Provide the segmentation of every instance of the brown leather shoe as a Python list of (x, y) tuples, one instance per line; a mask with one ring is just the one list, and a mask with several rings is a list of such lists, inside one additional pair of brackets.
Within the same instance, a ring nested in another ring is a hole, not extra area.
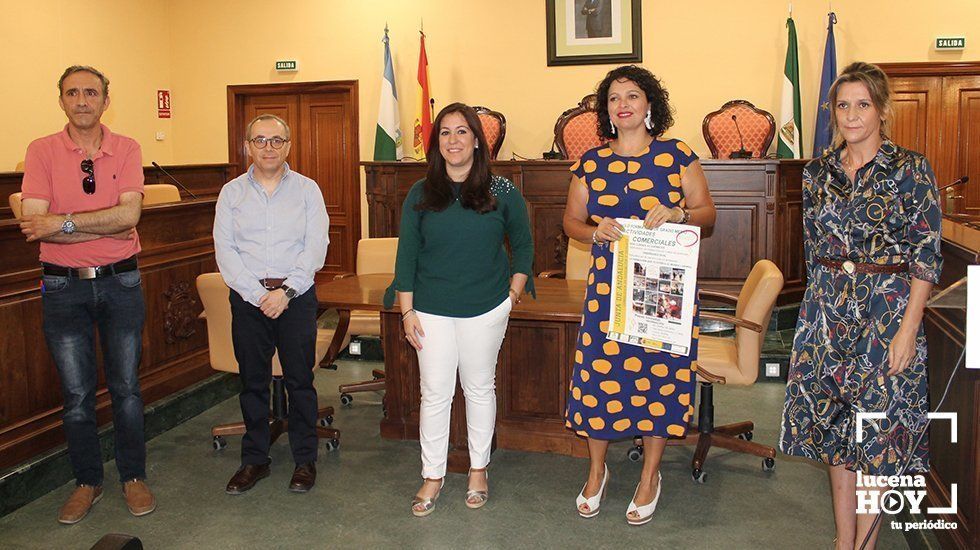
[(124, 482), (123, 487), (124, 496), (127, 506), (132, 514), (138, 517), (146, 515), (154, 511), (156, 507), (156, 502), (154, 496), (145, 482), (140, 479), (134, 479)]
[(270, 463), (262, 465), (257, 465), (249, 464), (242, 466), (230, 480), (226, 487), (226, 493), (234, 495), (241, 494), (251, 489), (260, 480), (270, 475)]
[(294, 472), (289, 485), (290, 492), (304, 493), (310, 491), (315, 484), (316, 476), (316, 469), (314, 461), (304, 464), (300, 464), (295, 467)]
[(63, 524), (69, 525), (77, 523), (86, 517), (91, 507), (101, 499), (103, 491), (101, 486), (78, 485), (60, 510), (58, 521)]

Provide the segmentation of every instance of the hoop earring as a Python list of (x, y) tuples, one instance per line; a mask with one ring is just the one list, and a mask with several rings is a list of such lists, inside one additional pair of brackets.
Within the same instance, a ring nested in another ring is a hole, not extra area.
[(610, 119), (610, 127), (611, 133), (612, 135), (616, 135), (616, 128), (611, 118)]
[(648, 130), (652, 130), (653, 126), (651, 116), (651, 110), (648, 109), (648, 111), (644, 120), (645, 126)]

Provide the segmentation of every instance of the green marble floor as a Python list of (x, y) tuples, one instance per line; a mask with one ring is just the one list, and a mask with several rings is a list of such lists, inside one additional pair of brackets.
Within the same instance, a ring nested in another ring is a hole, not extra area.
[[(86, 519), (73, 527), (56, 523), (57, 509), (73, 488), (69, 482), (0, 519), (0, 547), (7, 549), (34, 548), (87, 549), (108, 531), (140, 536), (146, 548), (583, 548), (830, 548), (834, 534), (825, 470), (811, 463), (779, 456), (775, 472), (762, 472), (760, 459), (717, 450), (709, 455), (706, 484), (695, 484), (690, 477), (690, 448), (668, 447), (663, 461), (663, 495), (654, 521), (643, 527), (629, 527), (623, 519), (640, 467), (626, 459), (627, 442), (615, 444), (610, 451), (611, 486), (599, 517), (588, 520), (577, 517), (573, 501), (584, 479), (586, 460), (557, 455), (499, 450), (492, 457), (489, 504), (478, 512), (464, 507), (465, 477), (450, 474), (434, 515), (420, 520), (410, 515), (409, 502), (419, 483), (418, 442), (382, 440), (379, 436), (380, 394), (358, 394), (351, 409), (338, 409), (334, 426), (343, 431), (341, 449), (320, 455), (318, 487), (304, 496), (286, 491), (292, 465), (285, 437), (272, 450), (273, 474), (248, 494), (236, 497), (224, 494), (223, 487), (238, 465), (238, 442), (232, 440), (225, 451), (213, 451), (208, 427), (241, 418), (236, 398), (230, 398), (149, 441), (149, 481), (158, 496), (159, 508), (151, 515), (137, 519), (127, 513), (118, 485), (107, 483), (105, 496)], [(756, 421), (755, 441), (776, 444), (783, 391), (781, 384), (771, 383), (745, 388), (718, 388), (715, 392), (718, 423), (749, 419)], [(337, 384), (367, 378), (380, 363), (342, 360), (337, 371), (321, 370), (316, 374), (321, 403), (338, 405)], [(908, 548), (904, 537), (885, 526), (879, 549)], [(107, 479), (114, 479), (114, 463), (106, 464)]]

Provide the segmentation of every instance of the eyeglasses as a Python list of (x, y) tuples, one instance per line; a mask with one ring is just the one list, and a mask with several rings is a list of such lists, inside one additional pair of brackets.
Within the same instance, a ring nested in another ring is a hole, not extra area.
[(268, 143), (274, 150), (280, 149), (290, 140), (278, 137), (267, 138), (265, 137), (258, 137), (248, 140), (259, 149), (264, 149)]
[(87, 174), (82, 180), (83, 192), (90, 195), (95, 193), (96, 187), (96, 182), (94, 176), (94, 162), (90, 159), (86, 159), (80, 162), (80, 169)]

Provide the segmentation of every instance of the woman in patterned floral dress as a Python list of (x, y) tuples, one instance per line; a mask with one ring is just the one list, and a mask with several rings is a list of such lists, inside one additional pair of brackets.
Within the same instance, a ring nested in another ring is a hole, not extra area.
[[(879, 67), (865, 63), (854, 63), (846, 68), (829, 91), (836, 147), (806, 165), (803, 178), (804, 245), (808, 280), (795, 336), (782, 422), (780, 447), (783, 452), (828, 464), (839, 549), (859, 547), (871, 529), (875, 515), (856, 513), (856, 473), (878, 476), (921, 473), (929, 469), (926, 430), (928, 406), (926, 343), (921, 321), (930, 289), (938, 282), (942, 261), (939, 249), (941, 218), (934, 175), (925, 157), (897, 146), (886, 138), (883, 125), (890, 111), (888, 80)], [(862, 439), (858, 439), (857, 413), (884, 413), (884, 418), (861, 422)], [(875, 528), (869, 548), (873, 547), (878, 532)]]
[(611, 71), (599, 85), (597, 93), (598, 134), (610, 143), (586, 152), (573, 168), (563, 226), (568, 237), (593, 245), (582, 326), (578, 336), (565, 425), (588, 440), (590, 463), (589, 478), (577, 500), (578, 513), (584, 517), (596, 516), (608, 477), (605, 458), (609, 440), (640, 436), (644, 438), (644, 462), (639, 484), (627, 512), (627, 522), (637, 525), (650, 521), (660, 495), (659, 463), (668, 437), (684, 437), (693, 409), (698, 332), (696, 303), (690, 355), (674, 355), (607, 339), (612, 255), (607, 244), (620, 238), (622, 227), (614, 218), (644, 219), (646, 227), (656, 227), (666, 222), (685, 223), (708, 227), (714, 224), (715, 212), (697, 156), (681, 140), (661, 138), (673, 121), (666, 91), (649, 70), (627, 65)]

